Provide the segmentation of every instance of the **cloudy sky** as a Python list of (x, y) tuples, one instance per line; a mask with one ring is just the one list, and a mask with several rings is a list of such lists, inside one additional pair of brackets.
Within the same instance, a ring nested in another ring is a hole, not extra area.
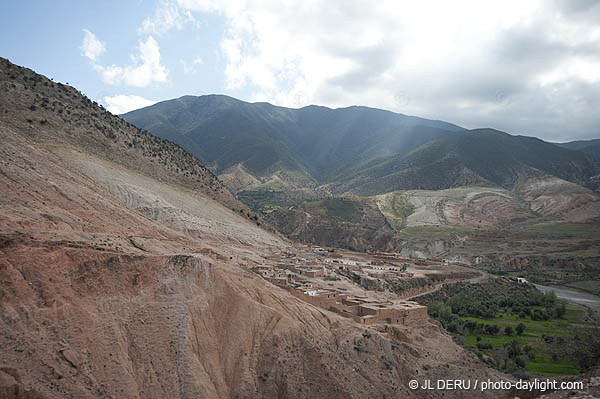
[(594, 0), (498, 1), (362, 1), (340, 0), (313, 1), (267, 0), (144, 0), (89, 2), (89, 1), (4, 1), (0, 6), (0, 56), (76, 87), (91, 98), (105, 104), (113, 113), (120, 113), (183, 95), (226, 94), (248, 101), (264, 101), (295, 108), (313, 104), (335, 107), (365, 105), (428, 118), (446, 120), (468, 128), (492, 127), (515, 134), (532, 135), (555, 142), (600, 137), (600, 2)]

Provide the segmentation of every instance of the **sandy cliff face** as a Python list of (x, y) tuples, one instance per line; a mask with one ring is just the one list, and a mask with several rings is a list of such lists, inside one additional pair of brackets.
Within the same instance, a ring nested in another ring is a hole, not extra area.
[[(264, 261), (264, 257), (286, 248), (290, 244), (279, 236), (264, 230), (203, 166), (170, 145), (156, 141), (85, 101), (73, 88), (64, 87), (2, 59), (0, 66), (0, 245), (0, 398), (253, 398), (257, 397), (314, 398), (421, 397), (420, 392), (408, 390), (407, 381), (416, 378), (494, 378), (494, 373), (459, 348), (431, 322), (379, 332), (370, 331), (336, 315), (303, 302), (245, 270), (245, 266)], [(473, 393), (456, 391), (444, 396), (473, 397)], [(431, 391), (433, 396), (441, 396), (443, 391)]]

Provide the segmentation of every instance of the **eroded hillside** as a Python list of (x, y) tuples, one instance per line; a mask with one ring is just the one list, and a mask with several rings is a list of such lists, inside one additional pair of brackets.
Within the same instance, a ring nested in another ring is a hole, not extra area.
[[(262, 209), (269, 220), (285, 234), (297, 240), (322, 245), (338, 246), (364, 251), (392, 251), (415, 257), (449, 257), (468, 263), (474, 262), (478, 256), (485, 255), (494, 258), (548, 254), (546, 247), (554, 243), (553, 257), (590, 257), (592, 263), (600, 254), (593, 250), (596, 241), (597, 221), (600, 217), (600, 197), (591, 190), (552, 176), (544, 176), (528, 178), (511, 190), (492, 186), (473, 186), (439, 190), (403, 190), (370, 197), (339, 197), (307, 201), (292, 206), (274, 195), (267, 199), (272, 204)], [(582, 234), (569, 235), (569, 229), (581, 230)], [(473, 247), (469, 244), (479, 241), (484, 236), (489, 238)], [(590, 251), (576, 253), (576, 246)], [(512, 242), (512, 248), (506, 246), (506, 242)], [(535, 237), (531, 236), (533, 231), (539, 234)]]
[[(137, 130), (86, 99), (73, 88), (49, 80), (3, 59), (0, 63), (0, 240), (0, 396), (10, 398), (199, 398), (252, 398), (256, 397), (313, 398), (420, 397), (419, 392), (408, 390), (407, 381), (416, 378), (499, 378), (458, 346), (432, 322), (426, 320), (413, 327), (397, 326), (384, 333), (365, 329), (352, 321), (313, 306), (245, 270), (247, 266), (264, 262), (267, 256), (287, 250), (290, 242), (264, 229), (259, 218), (234, 199), (205, 167), (178, 147)], [(469, 393), (454, 392), (443, 396), (470, 397)], [(441, 397), (445, 392), (436, 390), (432, 395)], [(497, 392), (487, 392), (488, 397), (497, 397)]]
[[(495, 265), (513, 262), (513, 257), (548, 256), (547, 245), (561, 249), (549, 258), (576, 258), (575, 262), (593, 263), (600, 254), (593, 251), (600, 212), (599, 182), (600, 178), (600, 160), (594, 150), (596, 141), (555, 144), (532, 137), (513, 135), (490, 128), (469, 130), (444, 122), (423, 119), (365, 107), (352, 107), (336, 109), (314, 106), (297, 109), (279, 107), (266, 103), (249, 103), (225, 96), (209, 95), (200, 97), (186, 96), (127, 113), (123, 118), (160, 136), (172, 139), (205, 161), (240, 201), (259, 213), (282, 233), (295, 240), (319, 245), (344, 247), (358, 250), (391, 251), (417, 257), (451, 257), (462, 262), (485, 261)], [(539, 235), (508, 249), (504, 243), (533, 230)]]

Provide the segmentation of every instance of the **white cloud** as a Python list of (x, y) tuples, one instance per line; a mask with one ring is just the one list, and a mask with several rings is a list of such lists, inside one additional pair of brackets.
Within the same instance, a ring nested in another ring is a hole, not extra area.
[[(445, 119), (470, 127), (491, 126), (517, 133), (537, 134), (551, 138), (574, 124), (574, 117), (562, 112), (578, 103), (577, 122), (589, 134), (596, 131), (600, 121), (594, 108), (597, 104), (600, 63), (600, 51), (596, 45), (600, 31), (593, 18), (585, 17), (600, 6), (586, 11), (585, 4), (574, 10), (569, 1), (511, 0), (500, 2), (483, 2), (476, 0), (456, 0), (451, 2), (382, 0), (376, 3), (345, 0), (312, 1), (246, 0), (177, 0), (179, 7), (186, 11), (218, 14), (226, 20), (226, 31), (219, 46), (226, 61), (225, 73), (226, 87), (231, 90), (251, 90), (254, 100), (265, 100), (281, 105), (296, 106), (314, 103), (331, 106), (368, 105), (426, 117)], [(589, 84), (584, 91), (580, 83)]]
[(123, 84), (138, 87), (146, 87), (154, 83), (164, 83), (168, 81), (168, 72), (165, 66), (161, 65), (160, 54), (160, 49), (158, 44), (152, 36), (148, 36), (147, 41), (140, 41), (138, 49), (139, 54), (132, 57), (133, 65), (122, 66), (112, 65), (109, 66), (95, 65), (96, 69), (101, 72), (104, 82), (113, 85), (118, 85)]
[[(180, 0), (179, 5), (184, 9), (205, 12), (218, 12), (227, 19), (227, 31), (221, 43), (221, 49), (228, 62), (225, 73), (227, 88), (236, 89), (248, 86), (256, 88), (256, 96), (287, 105), (293, 105), (299, 91), (311, 99), (333, 105), (345, 105), (363, 101), (357, 100), (356, 93), (388, 100), (387, 104), (377, 104), (390, 106), (389, 99), (394, 98), (393, 85), (402, 86), (404, 77), (423, 73), (423, 65), (431, 71), (456, 57), (461, 63), (472, 56), (478, 56), (486, 41), (492, 38), (495, 30), (515, 23), (535, 7), (535, 1), (524, 5), (515, 1), (500, 5), (482, 5), (477, 1), (436, 3), (434, 13), (430, 3), (387, 1), (379, 2), (377, 8), (370, 3), (339, 1), (297, 3), (290, 0), (283, 4), (279, 1), (240, 1)], [(371, 93), (342, 86), (341, 80), (352, 77), (362, 79)]]
[(184, 73), (188, 74), (197, 72), (196, 71), (195, 66), (200, 65), (201, 65), (205, 62), (203, 60), (200, 56), (195, 59), (191, 61), (193, 62), (189, 63), (182, 59), (180, 59), (180, 64), (181, 62), (184, 72)]
[(542, 87), (544, 86), (553, 85), (576, 78), (592, 83), (600, 82), (600, 60), (590, 60), (583, 58), (575, 59), (571, 58), (546, 74), (540, 76), (539, 81)]
[(189, 10), (181, 9), (173, 0), (161, 0), (155, 11), (154, 16), (146, 18), (138, 30), (139, 33), (144, 34), (149, 34), (151, 33), (159, 35), (163, 34), (173, 29), (180, 30), (187, 24), (192, 23), (199, 25)]
[(83, 41), (81, 47), (80, 45), (81, 54), (89, 59), (95, 63), (99, 57), (106, 51), (105, 44), (97, 39), (95, 35), (87, 29), (83, 29), (84, 35)]
[(102, 101), (107, 105), (107, 109), (114, 114), (121, 114), (137, 109), (149, 106), (154, 104), (158, 101), (149, 100), (139, 96), (133, 95), (122, 95), (108, 96), (103, 97)]

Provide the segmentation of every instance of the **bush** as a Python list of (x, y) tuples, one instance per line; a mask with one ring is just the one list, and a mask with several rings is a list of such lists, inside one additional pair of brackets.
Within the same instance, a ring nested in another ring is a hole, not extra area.
[(508, 342), (504, 344), (508, 351), (508, 357), (511, 358), (516, 359), (521, 353), (520, 347), (519, 346), (518, 341), (514, 340), (509, 343)]
[(563, 318), (566, 312), (566, 308), (564, 303), (554, 309), (554, 314), (556, 318)]
[(521, 357), (517, 357), (515, 360), (515, 364), (519, 367), (521, 368), (525, 368), (526, 364), (526, 363)]
[(451, 307), (441, 302), (431, 302), (427, 307), (428, 314), (432, 317), (438, 319), (444, 323), (446, 323), (450, 321), (452, 314)]
[(492, 349), (493, 347), (493, 345), (489, 342), (478, 342), (477, 344), (477, 348), (480, 350)]
[(486, 324), (484, 328), (485, 329), (485, 333), (489, 335), (495, 335), (499, 333), (500, 331), (500, 327), (497, 325), (492, 325)]
[(531, 316), (532, 320), (539, 321), (544, 320), (548, 320), (548, 317), (547, 312), (543, 311), (539, 309), (535, 309)]
[(448, 331), (452, 333), (456, 333), (458, 330), (458, 325), (456, 321), (452, 321), (452, 322), (448, 324), (447, 329)]
[(544, 334), (542, 334), (541, 338), (543, 339), (545, 343), (550, 344), (554, 342), (554, 338), (555, 337)]

